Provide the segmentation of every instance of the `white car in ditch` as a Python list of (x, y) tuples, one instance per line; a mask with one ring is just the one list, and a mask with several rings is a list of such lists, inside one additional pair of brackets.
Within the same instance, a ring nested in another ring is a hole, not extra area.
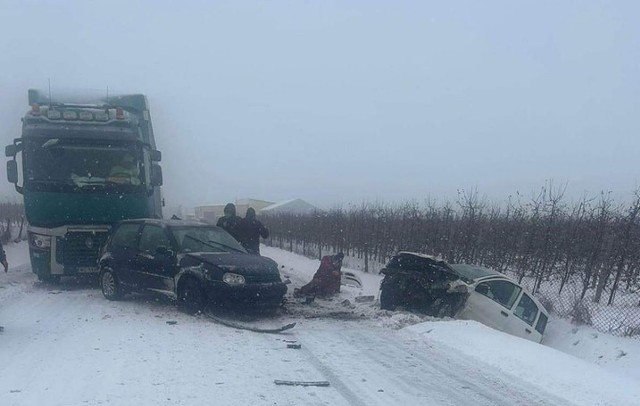
[(499, 330), (537, 342), (541, 342), (549, 316), (548, 312), (534, 296), (519, 284), (498, 271), (480, 266), (464, 264), (450, 264), (438, 258), (417, 253), (403, 251), (395, 255), (381, 271), (384, 275), (381, 285), (380, 304), (382, 309), (393, 310), (398, 306), (423, 312), (432, 316), (474, 320)]

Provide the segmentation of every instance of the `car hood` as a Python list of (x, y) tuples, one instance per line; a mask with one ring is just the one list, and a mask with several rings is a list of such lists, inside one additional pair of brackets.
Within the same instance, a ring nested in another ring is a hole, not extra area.
[(264, 275), (266, 273), (279, 275), (278, 268), (276, 262), (269, 258), (243, 253), (212, 253), (206, 252), (204, 253), (189, 253), (184, 255), (202, 263), (211, 265), (223, 269), (228, 272), (232, 272), (246, 276)]

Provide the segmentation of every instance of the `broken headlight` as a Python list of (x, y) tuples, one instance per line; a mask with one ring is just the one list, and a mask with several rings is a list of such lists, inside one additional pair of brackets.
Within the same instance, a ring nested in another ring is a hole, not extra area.
[(243, 285), (245, 284), (245, 280), (244, 276), (233, 273), (228, 272), (223, 275), (223, 282), (227, 283), (227, 284), (235, 286), (239, 285)]

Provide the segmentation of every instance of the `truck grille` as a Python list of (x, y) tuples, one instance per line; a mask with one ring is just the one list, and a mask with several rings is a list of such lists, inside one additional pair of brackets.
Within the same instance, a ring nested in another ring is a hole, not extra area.
[(107, 232), (103, 231), (88, 231), (86, 232), (68, 232), (63, 241), (63, 262), (64, 266), (79, 267), (89, 267), (96, 266), (97, 261), (100, 250), (107, 237)]

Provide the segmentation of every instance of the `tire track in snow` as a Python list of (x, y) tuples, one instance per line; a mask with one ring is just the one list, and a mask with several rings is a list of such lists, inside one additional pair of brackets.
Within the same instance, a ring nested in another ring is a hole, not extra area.
[(567, 401), (533, 387), (510, 375), (502, 373), (487, 365), (472, 364), (473, 360), (452, 354), (449, 349), (435, 349), (407, 340), (402, 333), (394, 332), (353, 329), (345, 323), (346, 329), (337, 329), (335, 324), (321, 330), (306, 330), (298, 334), (304, 350), (311, 364), (324, 375), (349, 404), (363, 405), (397, 403), (413, 404), (427, 401), (431, 404), (448, 405), (470, 404), (491, 406), (534, 405), (546, 406), (569, 405)]

